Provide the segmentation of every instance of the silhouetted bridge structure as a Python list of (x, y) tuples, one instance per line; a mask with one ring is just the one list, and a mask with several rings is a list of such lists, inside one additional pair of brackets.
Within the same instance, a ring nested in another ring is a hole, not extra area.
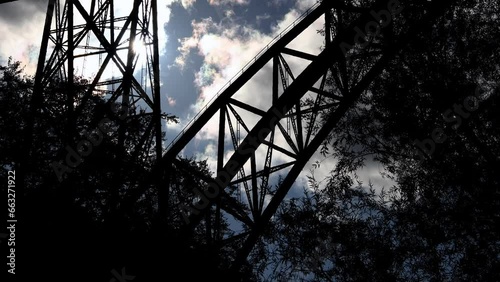
[[(68, 1), (64, 4), (50, 0), (36, 83), (41, 92), (45, 79), (56, 74), (73, 81), (74, 61), (91, 55), (100, 57), (100, 67), (88, 95), (99, 86), (113, 85), (113, 90), (107, 92), (110, 100), (119, 102), (133, 109), (143, 107), (154, 117), (138, 149), (148, 151), (147, 143), (155, 147), (158, 162), (152, 172), (151, 182), (143, 185), (154, 185), (158, 190), (160, 215), (166, 215), (169, 209), (179, 209), (180, 220), (184, 221), (187, 234), (204, 223), (208, 241), (215, 246), (223, 246), (225, 242), (240, 242), (234, 256), (233, 270), (239, 269), (244, 263), (309, 160), (327, 138), (339, 121), (391, 61), (412, 39), (414, 35), (429, 27), (451, 1), (422, 1), (428, 9), (417, 11), (412, 7), (397, 6), (398, 1), (375, 0), (370, 7), (353, 6), (345, 1), (322, 1), (317, 3), (270, 43), (209, 101), (199, 114), (185, 127), (166, 149), (161, 147), (161, 110), (160, 105), (156, 1), (134, 0), (130, 14), (119, 17), (113, 14), (113, 1), (92, 1), (90, 6), (85, 7), (78, 0)], [(178, 156), (201, 130), (217, 123), (217, 138), (213, 141), (216, 171), (215, 177), (201, 176), (207, 188), (174, 208), (168, 200), (170, 185), (172, 166), (184, 167)], [(298, 38), (321, 17), (325, 22), (324, 47), (315, 54), (293, 48), (293, 40)], [(252, 83), (252, 79), (262, 70), (270, 70), (268, 95), (265, 101), (256, 101), (250, 97), (238, 94)], [(137, 36), (150, 47), (145, 66), (151, 85), (143, 84), (134, 77), (137, 57), (132, 47)], [(226, 239), (218, 232), (223, 215), (240, 224), (242, 231)], [(409, 11), (421, 15), (421, 21), (407, 25), (399, 21), (401, 14)], [(102, 75), (112, 62), (120, 75), (106, 80)], [(84, 22), (77, 25), (72, 20), (73, 8), (79, 12)], [(47, 47), (51, 41), (56, 47), (46, 64)], [(50, 29), (54, 10), (58, 20), (55, 29)], [(290, 65), (302, 60), (303, 68), (295, 68)], [(119, 55), (120, 50), (125, 52), (125, 61)], [(90, 48), (94, 40), (100, 47)]]

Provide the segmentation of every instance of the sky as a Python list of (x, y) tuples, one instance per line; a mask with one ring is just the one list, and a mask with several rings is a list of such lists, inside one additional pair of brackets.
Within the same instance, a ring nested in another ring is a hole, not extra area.
[[(160, 59), (162, 94), (162, 111), (179, 117), (180, 123), (165, 125), (167, 145), (217, 92), (229, 80), (248, 62), (254, 58), (269, 42), (316, 2), (315, 0), (276, 0), (268, 1), (246, 0), (159, 0), (160, 42)], [(8, 57), (21, 61), (27, 73), (34, 74), (45, 16), (46, 0), (18, 0), (20, 1), (0, 5), (0, 63), (4, 65)], [(271, 85), (271, 68), (267, 65), (249, 81), (237, 94), (239, 100), (266, 110), (269, 106)], [(185, 157), (196, 156), (202, 159), (208, 159), (209, 164), (215, 171), (215, 142), (217, 134), (217, 119), (212, 119), (186, 148), (182, 153)], [(318, 20), (308, 29), (289, 45), (295, 49), (318, 55), (324, 39), (316, 32), (324, 26), (322, 20)], [(336, 161), (332, 158), (325, 158), (317, 153), (312, 158), (295, 184), (293, 194), (307, 185), (306, 177), (314, 162), (321, 161), (321, 166), (315, 170), (315, 175), (320, 180), (333, 169)], [(369, 179), (376, 186), (389, 188), (393, 183), (380, 177), (381, 167), (376, 163), (370, 162), (359, 174), (366, 185)], [(295, 73), (307, 66), (307, 61), (290, 59), (288, 62)], [(241, 113), (250, 124), (257, 122), (257, 117)], [(131, 0), (114, 1), (125, 7)], [(257, 152), (261, 159), (265, 157), (265, 151), (261, 150)], [(230, 157), (231, 151), (227, 150), (226, 157)], [(286, 146), (283, 140), (277, 141)], [(87, 66), (95, 65), (87, 62)]]

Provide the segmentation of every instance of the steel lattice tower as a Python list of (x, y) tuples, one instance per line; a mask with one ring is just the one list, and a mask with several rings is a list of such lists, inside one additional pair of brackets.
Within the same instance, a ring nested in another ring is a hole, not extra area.
[[(32, 106), (34, 111), (44, 109), (40, 99), (44, 90), (52, 80), (57, 79), (68, 85), (67, 108), (70, 123), (72, 118), (78, 114), (92, 95), (98, 95), (106, 98), (108, 102), (117, 102), (130, 111), (127, 118), (131, 119), (140, 115), (152, 115), (151, 123), (136, 150), (147, 152), (149, 146), (154, 146), (157, 157), (162, 154), (162, 118), (160, 93), (157, 0), (136, 0), (116, 3), (112, 0), (49, 0), (46, 19), (42, 40), (37, 72), (35, 78), (35, 96)], [(75, 101), (73, 87), (76, 79), (90, 79), (85, 81), (88, 90), (79, 101)], [(71, 131), (70, 124), (67, 131)]]

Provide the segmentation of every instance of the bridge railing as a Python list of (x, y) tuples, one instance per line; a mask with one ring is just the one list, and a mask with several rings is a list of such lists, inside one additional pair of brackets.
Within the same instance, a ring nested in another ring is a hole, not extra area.
[(168, 151), (176, 142), (190, 127), (198, 118), (202, 114), (203, 114), (210, 105), (237, 79), (254, 63), (270, 48), (278, 41), (282, 38), (282, 36), (292, 29), (301, 21), (306, 17), (321, 4), (321, 1), (317, 1), (316, 3), (303, 13), (293, 22), (289, 25), (269, 42), (266, 46), (259, 51), (255, 57), (248, 62), (228, 81), (222, 86), (219, 90), (201, 109), (185, 126), (169, 144), (165, 149), (164, 152)]

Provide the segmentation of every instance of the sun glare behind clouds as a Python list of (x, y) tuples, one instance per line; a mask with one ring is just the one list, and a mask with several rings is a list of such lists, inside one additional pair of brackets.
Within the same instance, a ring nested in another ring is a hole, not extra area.
[[(0, 33), (3, 37), (0, 41), (0, 63), (5, 64), (8, 58), (11, 57), (16, 61), (20, 61), (25, 67), (25, 71), (29, 74), (34, 75), (38, 58), (46, 14), (47, 5), (46, 1), (16, 1), (14, 2), (2, 4), (2, 10), (0, 13)], [(169, 21), (170, 15), (170, 9), (168, 5), (177, 0), (170, 0), (166, 1), (158, 1), (158, 34), (160, 55), (165, 54), (165, 49), (167, 37), (164, 30), (165, 24)], [(75, 74), (87, 77), (91, 77), (97, 73), (104, 56), (94, 55), (96, 56), (88, 56), (84, 59), (79, 59), (75, 60)], [(91, 49), (102, 48), (100, 43), (95, 36), (87, 36), (82, 39), (80, 48), (75, 49), (75, 55), (81, 55), (91, 53)], [(114, 13), (116, 18), (122, 17), (128, 17), (133, 8), (133, 0), (120, 0), (115, 2)], [(85, 19), (76, 6), (74, 8), (74, 25), (81, 25), (85, 24)], [(92, 0), (80, 0), (79, 2), (85, 10), (89, 14)], [(25, 13), (30, 15), (30, 17), (15, 18), (7, 16), (10, 14), (14, 15), (19, 13)], [(111, 78), (115, 71), (105, 69), (103, 77)], [(122, 27), (125, 20), (116, 23), (115, 28)], [(47, 59), (54, 47), (49, 44)], [(60, 8), (63, 9), (66, 1), (60, 0)], [(104, 33), (107, 38), (110, 34), (109, 27)], [(84, 29), (75, 29), (75, 36)], [(82, 47), (87, 44), (90, 48)], [(117, 29), (115, 36), (120, 32)], [(54, 23), (51, 28), (54, 29)]]

